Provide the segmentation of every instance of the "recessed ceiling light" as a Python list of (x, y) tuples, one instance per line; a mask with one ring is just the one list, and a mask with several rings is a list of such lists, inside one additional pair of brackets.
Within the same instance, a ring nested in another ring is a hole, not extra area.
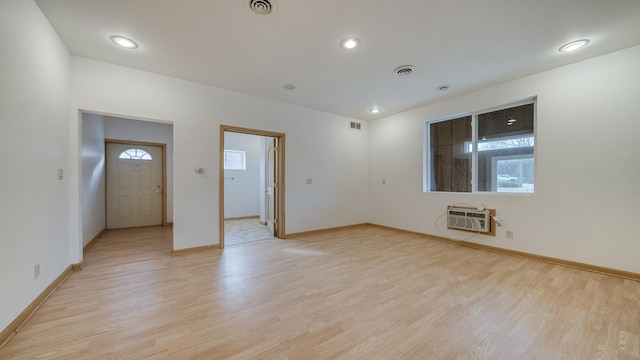
[(590, 41), (587, 39), (580, 39), (582, 40), (578, 40), (570, 42), (560, 47), (559, 50), (561, 52), (571, 52), (579, 49), (587, 45)]
[(359, 40), (355, 38), (346, 38), (341, 41), (340, 46), (345, 49), (352, 49), (358, 46), (359, 44)]
[(382, 110), (378, 108), (373, 108), (369, 110), (369, 112), (375, 114), (380, 112)]
[(132, 40), (122, 36), (116, 35), (110, 37), (111, 41), (120, 46), (130, 49), (134, 49), (138, 47), (138, 44)]
[(295, 90), (296, 86), (293, 84), (284, 84), (283, 87), (284, 89), (289, 90)]

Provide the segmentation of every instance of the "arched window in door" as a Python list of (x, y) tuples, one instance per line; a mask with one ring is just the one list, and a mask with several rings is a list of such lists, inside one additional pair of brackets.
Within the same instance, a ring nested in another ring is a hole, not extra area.
[(144, 150), (136, 148), (133, 148), (125, 150), (119, 154), (119, 159), (136, 160), (153, 160), (151, 155), (147, 152)]

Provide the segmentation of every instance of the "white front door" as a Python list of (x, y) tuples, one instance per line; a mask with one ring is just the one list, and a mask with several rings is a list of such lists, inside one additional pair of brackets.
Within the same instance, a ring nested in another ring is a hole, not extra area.
[(123, 144), (117, 143), (106, 143), (106, 229), (159, 225), (162, 225), (162, 201), (163, 197), (162, 168), (163, 164), (162, 153), (162, 147), (158, 146)]

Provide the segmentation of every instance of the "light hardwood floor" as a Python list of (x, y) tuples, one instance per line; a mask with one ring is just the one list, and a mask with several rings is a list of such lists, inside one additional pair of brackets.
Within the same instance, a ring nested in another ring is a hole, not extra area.
[(86, 255), (87, 265), (83, 271), (73, 273), (0, 353), (0, 359), (507, 359), (640, 359), (640, 282), (449, 244), (381, 228), (367, 227), (310, 235), (292, 240), (270, 239), (171, 258), (171, 228), (155, 228), (108, 231)]

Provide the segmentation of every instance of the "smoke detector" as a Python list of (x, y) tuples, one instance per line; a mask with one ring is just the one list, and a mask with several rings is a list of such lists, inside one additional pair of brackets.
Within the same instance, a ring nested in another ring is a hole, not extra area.
[(404, 76), (411, 75), (415, 70), (415, 66), (409, 65), (403, 65), (394, 69), (394, 73), (398, 76)]
[(260, 15), (269, 15), (275, 11), (275, 5), (272, 1), (268, 0), (247, 0), (247, 6), (254, 12)]

